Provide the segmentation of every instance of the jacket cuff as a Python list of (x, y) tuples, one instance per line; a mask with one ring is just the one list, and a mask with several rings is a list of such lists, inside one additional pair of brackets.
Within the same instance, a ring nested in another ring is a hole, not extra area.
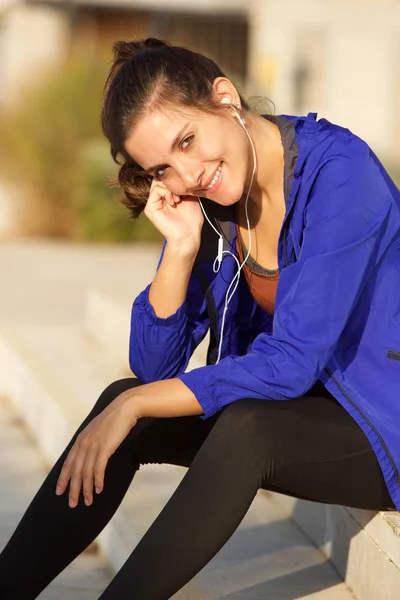
[(160, 326), (164, 326), (175, 325), (187, 318), (187, 308), (185, 299), (177, 311), (171, 315), (165, 318), (157, 316), (149, 300), (149, 291), (151, 284), (149, 284), (134, 301), (132, 309), (136, 311), (141, 312), (154, 324)]
[(202, 374), (198, 372), (209, 367), (200, 367), (200, 368), (178, 375), (177, 378), (181, 380), (192, 392), (203, 409), (204, 415), (200, 415), (202, 419), (206, 419), (217, 413), (220, 409), (213, 396), (211, 388), (205, 386), (200, 382), (203, 378)]

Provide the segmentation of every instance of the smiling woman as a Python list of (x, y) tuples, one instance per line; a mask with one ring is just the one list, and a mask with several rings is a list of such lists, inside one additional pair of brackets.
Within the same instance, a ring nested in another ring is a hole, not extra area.
[[(249, 166), (248, 144), (220, 100), (227, 97), (245, 113), (249, 109), (248, 104), (218, 66), (210, 59), (189, 50), (151, 39), (140, 42), (120, 42), (115, 45), (115, 60), (106, 83), (102, 115), (103, 130), (110, 143), (111, 155), (121, 166), (118, 180), (125, 193), (124, 203), (136, 218), (144, 210), (148, 198), (152, 176), (159, 181), (168, 182), (168, 188), (178, 196), (216, 193), (216, 180), (210, 185), (217, 173), (224, 172), (224, 183), (214, 201), (230, 205), (241, 198)], [(267, 138), (271, 137), (281, 152), (280, 138), (275, 126), (260, 119), (262, 129)]]
[[(140, 42), (116, 42), (114, 60), (105, 88), (102, 121), (113, 157), (120, 165), (119, 181), (125, 193), (124, 203), (136, 218), (142, 211), (166, 238), (154, 278), (132, 304), (129, 361), (134, 377), (113, 382), (105, 389), (44, 482), (0, 557), (0, 596), (2, 600), (31, 600), (98, 535), (117, 509), (141, 464), (168, 463), (189, 468), (182, 482), (104, 593), (100, 600), (167, 600), (203, 568), (234, 533), (260, 488), (310, 500), (375, 510), (400, 508), (399, 363), (400, 297), (392, 291), (400, 288), (400, 192), (368, 145), (348, 130), (311, 114), (304, 116), (254, 114), (231, 81), (209, 58), (152, 38)], [(210, 330), (207, 365), (187, 372), (188, 360)]]
[[(121, 201), (136, 219), (142, 211), (166, 239), (179, 241), (180, 248), (193, 255), (198, 250), (199, 230), (203, 223), (199, 205), (192, 200), (200, 196), (223, 206), (234, 206), (244, 243), (251, 247), (251, 237), (248, 231), (247, 201), (249, 193), (254, 201), (250, 207), (253, 225), (257, 225), (259, 240), (255, 245), (256, 256), (265, 257), (270, 265), (276, 262), (276, 241), (282, 224), (285, 208), (282, 186), (284, 162), (281, 136), (277, 123), (253, 113), (235, 86), (212, 60), (192, 51), (150, 38), (139, 42), (118, 42), (114, 45), (115, 59), (105, 86), (102, 114), (103, 130), (110, 143), (111, 154), (116, 162), (121, 164), (118, 181), (125, 193)], [(165, 205), (176, 206), (184, 201), (187, 206), (180, 208), (180, 218), (186, 210), (186, 218), (178, 220), (177, 212), (166, 212)], [(255, 151), (264, 168), (255, 171)], [(165, 316), (165, 305), (156, 307), (157, 316)], [(156, 305), (154, 285), (151, 291), (152, 306)], [(262, 205), (269, 210), (262, 212)], [(249, 149), (249, 138), (253, 147)]]

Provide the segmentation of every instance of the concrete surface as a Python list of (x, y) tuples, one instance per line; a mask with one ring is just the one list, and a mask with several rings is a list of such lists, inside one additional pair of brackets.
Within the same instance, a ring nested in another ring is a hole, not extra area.
[[(4, 398), (0, 398), (0, 552), (10, 537), (25, 510), (45, 477), (47, 470), (45, 462), (40, 452), (27, 433), (20, 420)], [(105, 588), (111, 580), (114, 574), (105, 558), (98, 553), (83, 553), (55, 579), (49, 587), (39, 596), (39, 600), (95, 600)], [(20, 571), (16, 576), (23, 576), (23, 564)]]
[(74, 244), (65, 242), (45, 240), (0, 241), (0, 327), (5, 324), (60, 325), (72, 325), (83, 326), (85, 317), (85, 300), (87, 291), (91, 288), (105, 285), (110, 288), (124, 289), (134, 299), (138, 290), (142, 290), (152, 281), (161, 248), (153, 244), (122, 245), (100, 244)]

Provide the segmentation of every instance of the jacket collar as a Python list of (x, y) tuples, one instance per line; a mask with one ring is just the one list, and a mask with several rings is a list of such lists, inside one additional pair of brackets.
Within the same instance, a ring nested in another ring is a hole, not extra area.
[(263, 117), (274, 123), (278, 126), (281, 136), (282, 144), (284, 152), (284, 195), (286, 208), (288, 205), (288, 201), (296, 164), (299, 152), (296, 136), (296, 130), (294, 121), (283, 116), (263, 115)]

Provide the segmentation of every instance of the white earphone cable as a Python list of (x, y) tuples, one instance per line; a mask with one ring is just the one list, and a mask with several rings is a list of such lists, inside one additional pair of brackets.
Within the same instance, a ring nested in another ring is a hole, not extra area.
[[(253, 141), (241, 116), (234, 106), (230, 104), (228, 105), (234, 110), (235, 114), (249, 139), (251, 145), (253, 156), (253, 169), (251, 178), (245, 202), (245, 211), (249, 237), (249, 245), (246, 256), (241, 264), (236, 256), (227, 250), (221, 252), (220, 245), (222, 238), (220, 233), (211, 222), (206, 213), (201, 202), (200, 198), (198, 198), (203, 213), (208, 222), (217, 234), (219, 237), (219, 249), (218, 254), (213, 264), (213, 269), (214, 273), (217, 273), (221, 267), (222, 259), (224, 254), (228, 254), (234, 258), (238, 266), (238, 270), (228, 287), (225, 297), (225, 304), (223, 313), (217, 359), (215, 364), (218, 364), (220, 360), (225, 322), (228, 306), (238, 286), (241, 271), (249, 256), (251, 251), (251, 233), (247, 207), (250, 191), (253, 183), (254, 177), (257, 167), (257, 158)], [(232, 286), (234, 286), (232, 293), (230, 294)], [(215, 265), (218, 260), (218, 266)]]

